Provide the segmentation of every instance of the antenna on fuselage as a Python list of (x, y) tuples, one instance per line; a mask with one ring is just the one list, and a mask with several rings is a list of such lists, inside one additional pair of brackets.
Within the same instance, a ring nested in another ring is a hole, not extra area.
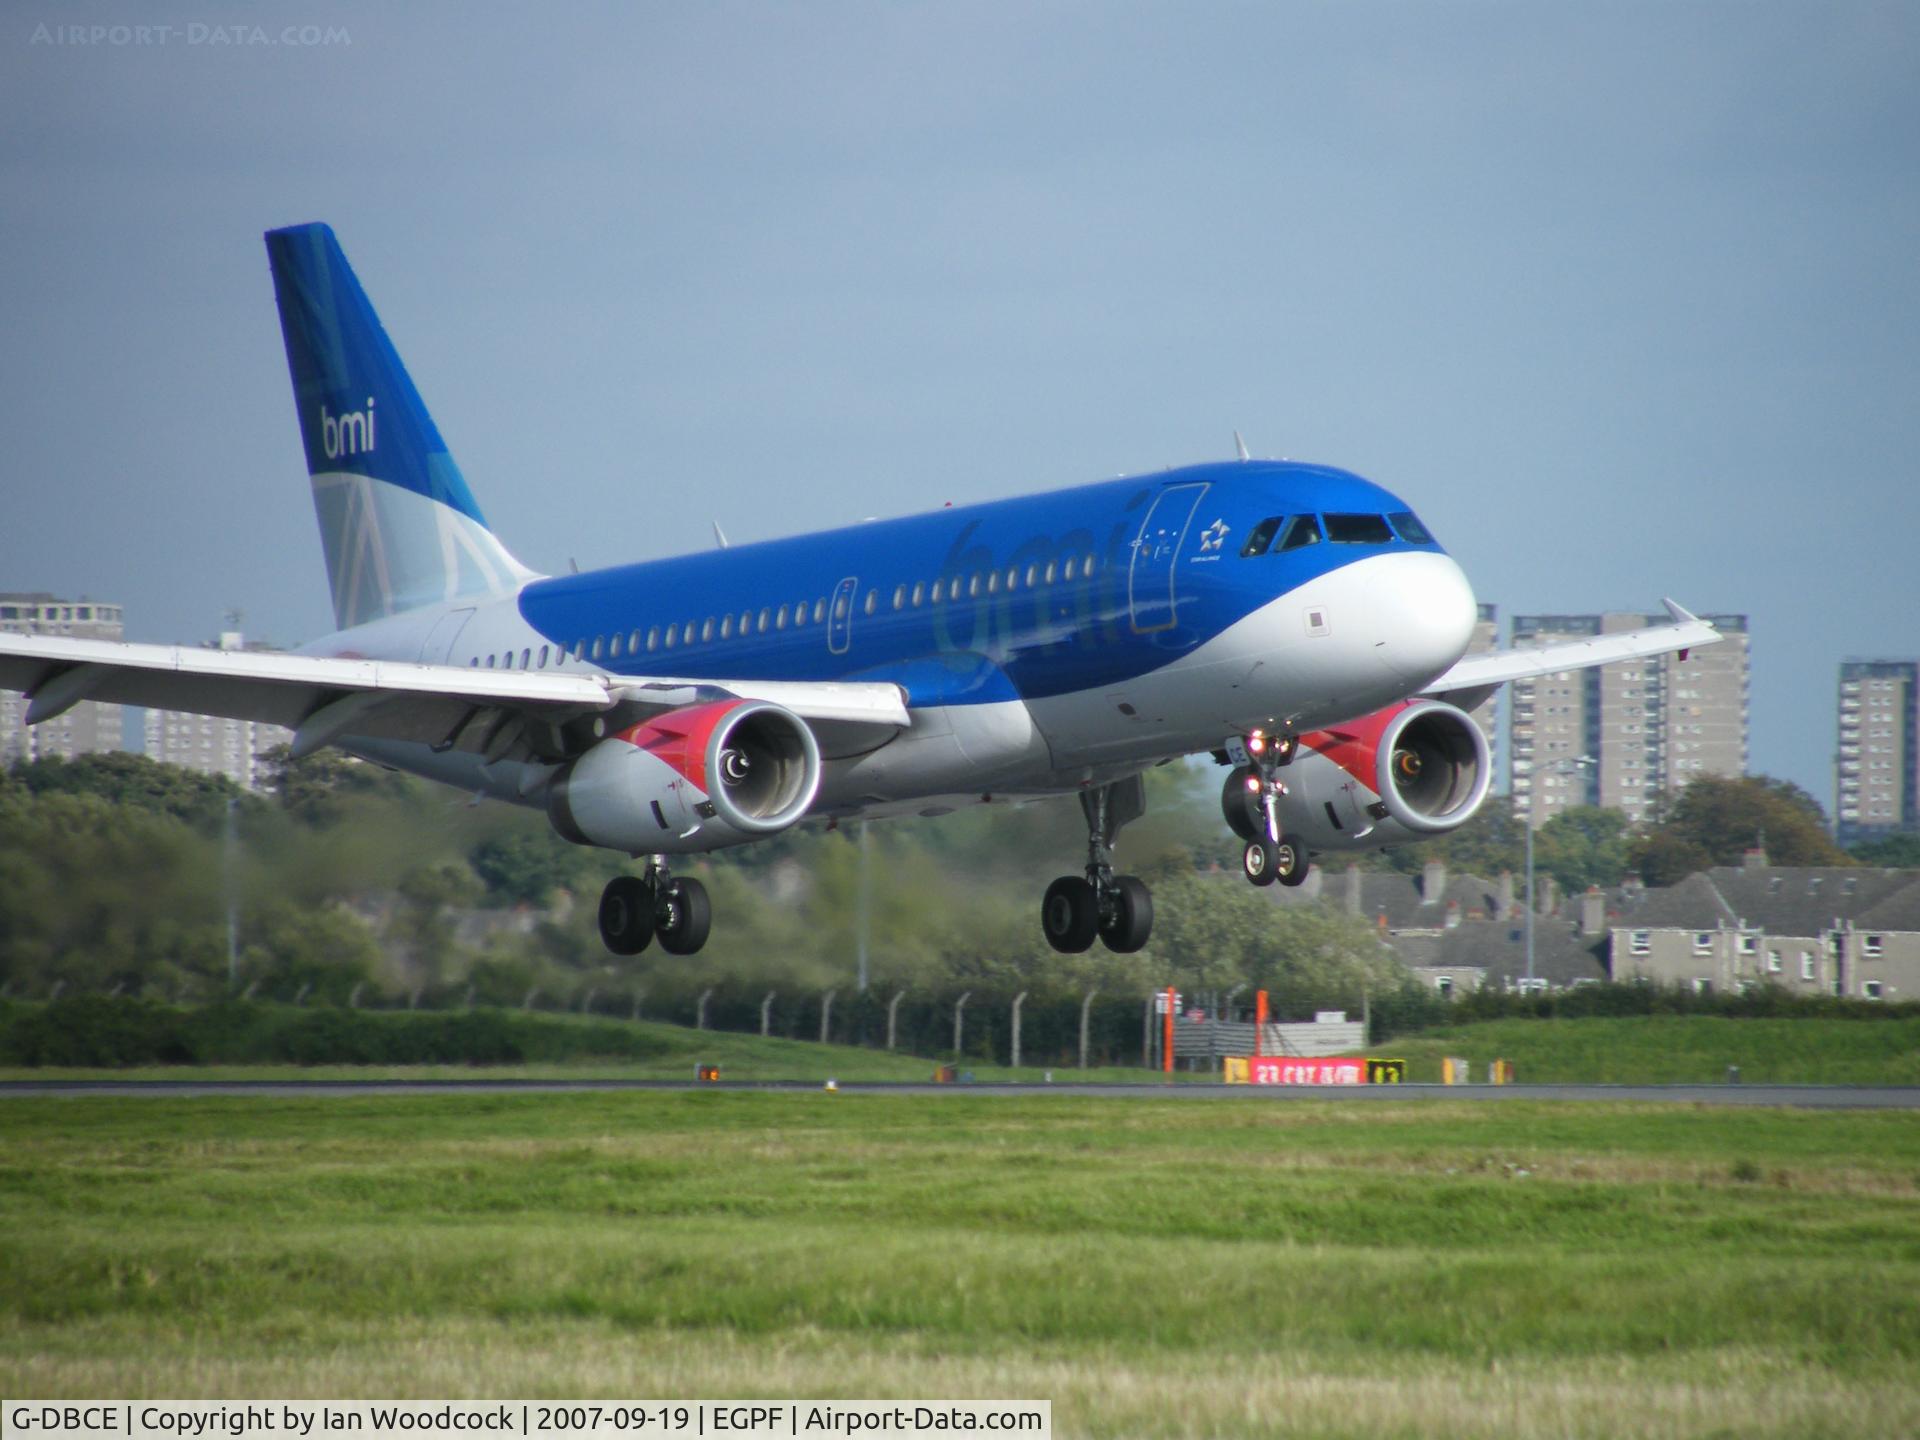
[(1237, 458), (1241, 461), (1249, 461), (1251, 457), (1247, 447), (1237, 428), (1234, 432), (1234, 438), (1237, 454)]
[(717, 547), (722, 549), (730, 547), (730, 543), (716, 519), (711, 523)]

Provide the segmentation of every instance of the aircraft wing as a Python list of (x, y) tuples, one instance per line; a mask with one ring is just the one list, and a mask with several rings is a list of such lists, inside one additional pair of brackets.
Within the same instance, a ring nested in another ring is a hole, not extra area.
[(1713, 625), (1698, 618), (1669, 598), (1662, 601), (1673, 623), (1639, 630), (1587, 637), (1531, 647), (1467, 655), (1421, 693), (1447, 697), (1466, 709), (1475, 706), (1503, 682), (1685, 650), (1719, 642), (1723, 638)]
[(51, 718), (86, 699), (273, 723), (293, 730), (296, 757), (348, 734), (478, 748), (503, 735), (519, 736), (529, 723), (557, 725), (588, 715), (621, 710), (621, 720), (725, 696), (771, 700), (810, 721), (901, 729), (910, 723), (902, 690), (893, 684), (691, 679), (477, 669), (392, 661), (181, 647), (12, 634), (0, 635), (0, 688), (28, 693), (27, 724)]

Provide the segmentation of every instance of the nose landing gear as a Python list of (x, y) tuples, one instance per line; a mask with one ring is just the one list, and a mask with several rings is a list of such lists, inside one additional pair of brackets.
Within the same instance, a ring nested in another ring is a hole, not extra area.
[(1080, 800), (1089, 825), (1088, 860), (1084, 876), (1063, 876), (1048, 887), (1042, 906), (1042, 928), (1051, 947), (1063, 953), (1084, 953), (1097, 937), (1115, 953), (1133, 953), (1144, 947), (1152, 935), (1153, 911), (1150, 890), (1138, 877), (1113, 874), (1111, 855), (1112, 843), (1119, 829), (1145, 812), (1144, 785), (1139, 776), (1082, 792)]
[(1298, 741), (1293, 735), (1274, 737), (1255, 731), (1230, 739), (1223, 751), (1235, 766), (1227, 778), (1222, 793), (1222, 812), (1232, 832), (1247, 842), (1242, 858), (1243, 875), (1256, 887), (1276, 882), (1292, 887), (1305, 882), (1310, 866), (1299, 844), (1283, 837), (1277, 803), (1288, 789), (1277, 773), (1294, 759)]
[(641, 953), (657, 937), (663, 949), (673, 954), (692, 955), (704, 946), (711, 930), (712, 910), (705, 886), (698, 879), (674, 879), (662, 855), (650, 858), (644, 876), (618, 875), (604, 889), (597, 916), (603, 942), (611, 953), (626, 956)]

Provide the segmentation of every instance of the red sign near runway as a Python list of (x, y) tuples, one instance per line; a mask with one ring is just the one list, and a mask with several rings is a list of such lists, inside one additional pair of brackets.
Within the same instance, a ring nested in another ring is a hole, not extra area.
[(1249, 1062), (1251, 1084), (1343, 1085), (1365, 1084), (1368, 1080), (1366, 1062), (1361, 1059), (1308, 1059), (1273, 1057), (1254, 1057)]

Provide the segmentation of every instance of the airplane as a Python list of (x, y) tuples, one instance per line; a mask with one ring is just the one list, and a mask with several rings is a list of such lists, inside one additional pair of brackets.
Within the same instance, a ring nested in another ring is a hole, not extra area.
[(614, 954), (699, 952), (713, 924), (707, 891), (673, 859), (751, 843), (806, 821), (943, 813), (966, 804), (1078, 795), (1088, 826), (1085, 866), (1046, 887), (1040, 925), (1055, 951), (1139, 951), (1154, 928), (1149, 887), (1114, 868), (1119, 831), (1145, 811), (1145, 771), (1199, 753), (1227, 767), (1221, 802), (1251, 884), (1301, 884), (1314, 856), (1418, 841), (1464, 825), (1487, 799), (1492, 767), (1485, 735), (1466, 713), (1509, 680), (1714, 644), (1717, 631), (1669, 599), (1670, 625), (1514, 651), (1466, 654), (1478, 611), (1468, 579), (1404, 500), (1358, 475), (1322, 465), (1237, 458), (757, 543), (719, 545), (703, 552), (549, 577), (519, 563), (488, 523), (328, 225), (315, 223), (268, 231), (266, 244), (338, 630), (289, 653), (238, 652), (40, 636), (0, 636), (0, 686), (27, 692), (29, 725), (91, 699), (271, 722), (291, 728), (296, 759), (330, 744), (360, 758), (544, 813), (567, 841), (623, 851), (642, 867), (607, 884), (597, 911), (602, 940)]

